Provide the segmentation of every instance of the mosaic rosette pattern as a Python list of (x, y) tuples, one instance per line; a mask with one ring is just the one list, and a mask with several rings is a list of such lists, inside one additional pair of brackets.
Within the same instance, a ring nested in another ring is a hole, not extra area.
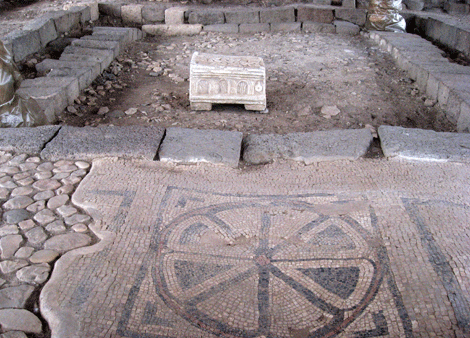
[[(163, 307), (189, 324), (187, 336), (260, 337), (374, 337), (390, 334), (404, 337), (408, 335), (409, 321), (401, 303), (401, 297), (389, 272), (387, 253), (376, 233), (377, 221), (373, 210), (366, 201), (341, 200), (335, 196), (300, 195), (296, 196), (237, 196), (213, 194), (169, 187), (160, 208), (161, 231), (157, 232), (148, 255), (146, 277), (137, 283), (140, 290), (127, 300), (135, 309), (121, 319), (120, 334), (133, 337), (133, 332), (158, 332), (159, 325), (167, 337), (172, 320), (157, 317)], [(150, 325), (147, 329), (134, 327), (133, 322)], [(142, 316), (133, 311), (145, 308), (141, 321), (135, 316)]]

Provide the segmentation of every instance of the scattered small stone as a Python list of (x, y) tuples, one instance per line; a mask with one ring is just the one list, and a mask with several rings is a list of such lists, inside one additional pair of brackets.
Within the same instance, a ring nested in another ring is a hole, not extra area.
[(46, 263), (41, 263), (41, 264), (25, 267), (17, 271), (16, 276), (20, 281), (31, 284), (42, 284), (48, 279), (50, 270), (50, 265)]
[(129, 116), (134, 115), (136, 112), (137, 114), (137, 108), (129, 108), (129, 109), (125, 111), (125, 114)]
[(433, 107), (436, 103), (436, 101), (431, 99), (425, 99), (424, 104), (427, 107)]
[(59, 255), (59, 253), (53, 250), (42, 250), (35, 252), (29, 259), (33, 264), (41, 263), (49, 263), (55, 260)]
[(48, 237), (42, 227), (36, 227), (26, 232), (25, 235), (30, 243), (34, 245), (37, 245), (43, 243)]
[(378, 138), (378, 136), (377, 129), (373, 126), (369, 124), (366, 124), (364, 127), (370, 130), (374, 138)]
[(22, 331), (28, 333), (36, 333), (38, 334), (42, 332), (42, 324), (40, 320), (32, 313), (26, 310), (22, 309), (2, 309), (0, 312), (0, 324), (4, 332), (9, 331)]
[(321, 114), (324, 118), (328, 119), (339, 114), (340, 112), (340, 111), (336, 105), (332, 106), (323, 106), (321, 109)]
[(106, 115), (111, 118), (120, 118), (126, 116), (126, 115), (123, 111), (119, 110), (115, 110), (111, 112)]
[(49, 223), (55, 220), (56, 218), (54, 214), (51, 210), (45, 209), (36, 214), (33, 219), (39, 223), (39, 224), (44, 225)]
[(22, 247), (18, 249), (14, 256), (17, 258), (24, 259), (26, 259), (30, 257), (31, 256), (35, 249), (31, 247)]
[(104, 115), (108, 113), (110, 111), (108, 107), (102, 107), (98, 110), (97, 114), (100, 115)]

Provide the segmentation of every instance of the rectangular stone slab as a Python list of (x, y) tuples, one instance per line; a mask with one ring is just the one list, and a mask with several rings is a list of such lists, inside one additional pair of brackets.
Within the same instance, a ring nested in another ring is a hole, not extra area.
[(1, 130), (0, 143), (0, 150), (5, 151), (12, 151), (18, 153), (35, 154), (39, 154), (44, 147), (45, 144), (51, 140), (60, 128), (60, 126), (50, 125), (48, 126), (42, 126), (33, 128), (29, 127), (19, 128), (4, 128)]
[(199, 53), (195, 52), (192, 57), (190, 65), (190, 97), (191, 109), (198, 110), (211, 110), (213, 103), (226, 104), (244, 104), (247, 110), (264, 110), (266, 107), (266, 77), (265, 66), (262, 58), (251, 56), (231, 56)]
[(111, 126), (89, 127), (82, 128), (65, 126), (58, 134), (44, 149), (41, 153), (41, 157), (49, 160), (70, 159), (74, 159), (91, 160), (97, 158), (109, 157), (132, 158), (151, 160), (155, 157), (164, 132), (164, 128), (136, 126), (121, 127)]

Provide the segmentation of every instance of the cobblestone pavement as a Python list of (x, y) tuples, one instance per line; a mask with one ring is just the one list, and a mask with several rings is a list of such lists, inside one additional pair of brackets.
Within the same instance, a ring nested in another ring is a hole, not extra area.
[(103, 159), (94, 161), (90, 173), (81, 183), (72, 199), (75, 204), (89, 212), (95, 221), (92, 228), (101, 240), (98, 244), (67, 253), (56, 264), (52, 277), (41, 293), (41, 311), (51, 325), (53, 337), (297, 337), (467, 337), (470, 317), (469, 298), (469, 222), (468, 165), (445, 163), (415, 163), (380, 160), (339, 161), (306, 166), (288, 161), (238, 170), (208, 165), (194, 166), (175, 166), (157, 162)]

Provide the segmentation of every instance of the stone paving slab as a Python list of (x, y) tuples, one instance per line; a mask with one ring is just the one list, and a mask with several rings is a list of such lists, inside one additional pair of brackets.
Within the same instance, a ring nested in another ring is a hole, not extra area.
[(159, 159), (163, 162), (171, 162), (188, 164), (190, 163), (207, 162), (215, 164), (223, 164), (234, 168), (238, 167), (240, 157), (243, 134), (240, 132), (213, 130), (202, 130), (182, 128), (167, 128), (165, 137), (161, 145), (159, 152)]
[(415, 163), (378, 160), (363, 160), (352, 162), (322, 162), (313, 167), (293, 162), (276, 163), (252, 170), (241, 171), (221, 166), (176, 166), (157, 162), (103, 159), (94, 161), (91, 172), (82, 182), (73, 197), (74, 203), (95, 215), (95, 230), (102, 241), (85, 251), (69, 253), (57, 262), (51, 281), (43, 288), (40, 301), (41, 312), (50, 323), (53, 338), (82, 337), (274, 337), (278, 338), (305, 337), (466, 337), (470, 316), (470, 278), (468, 273), (470, 201), (468, 186), (470, 175), (467, 165), (451, 163)]
[(0, 150), (11, 152), (31, 154), (39, 154), (47, 142), (52, 139), (55, 134), (60, 130), (60, 126), (51, 126), (44, 126), (32, 128), (27, 127), (23, 128), (2, 128), (0, 136)]
[(323, 161), (346, 160), (355, 160), (364, 155), (367, 151), (372, 140), (372, 133), (367, 129), (359, 130), (343, 130), (325, 131), (302, 133), (292, 133), (284, 135), (272, 134), (264, 134), (260, 135), (252, 134), (247, 136), (244, 141), (244, 147), (243, 158), (247, 163), (256, 164), (260, 164), (272, 162), (273, 160), (281, 158), (304, 162), (306, 164)]
[(389, 158), (393, 158), (409, 160), (430, 161), (437, 161), (470, 162), (470, 135), (466, 133), (459, 133), (437, 132), (430, 130), (385, 126), (380, 126), (378, 132), (382, 149), (385, 156)]
[(97, 127), (75, 127), (63, 126), (58, 134), (44, 149), (41, 153), (41, 157), (50, 160), (66, 159), (75, 160), (91, 160), (96, 158), (105, 157), (137, 158), (151, 160), (155, 158), (159, 146), (165, 129), (154, 127), (132, 126), (124, 127), (105, 126)]

